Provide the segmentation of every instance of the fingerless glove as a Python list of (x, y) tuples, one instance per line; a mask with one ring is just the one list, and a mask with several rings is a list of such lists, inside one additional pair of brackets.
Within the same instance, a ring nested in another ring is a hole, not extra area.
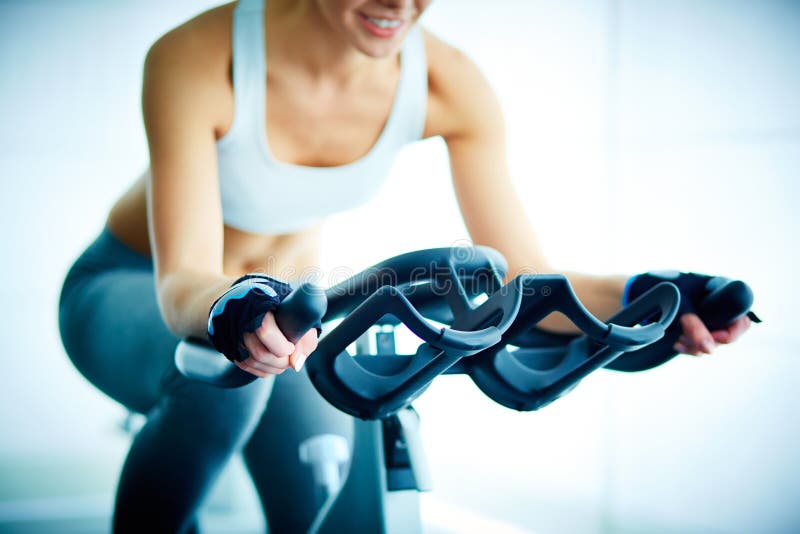
[[(744, 283), (721, 277), (688, 272), (670, 271), (653, 271), (631, 277), (626, 284), (623, 295), (623, 307), (661, 282), (670, 282), (678, 287), (681, 297), (680, 305), (676, 319), (687, 313), (696, 313), (711, 328), (721, 328), (745, 312), (754, 323), (761, 320), (749, 309), (752, 302), (752, 292)], [(715, 292), (720, 298), (710, 300), (706, 298)], [(723, 292), (716, 291), (722, 287)]]
[(633, 276), (627, 281), (623, 295), (622, 304), (625, 306), (661, 282), (671, 282), (677, 286), (681, 295), (680, 305), (677, 318), (686, 313), (696, 313), (696, 307), (709, 291), (706, 287), (709, 281), (715, 277), (690, 272), (686, 273), (677, 271), (653, 271)]
[(249, 354), (243, 343), (243, 333), (255, 331), (260, 325), (266, 313), (275, 309), (292, 291), (290, 284), (259, 273), (250, 273), (236, 280), (228, 290), (215, 300), (209, 311), (208, 326), (208, 336), (214, 347), (231, 361), (245, 361)]

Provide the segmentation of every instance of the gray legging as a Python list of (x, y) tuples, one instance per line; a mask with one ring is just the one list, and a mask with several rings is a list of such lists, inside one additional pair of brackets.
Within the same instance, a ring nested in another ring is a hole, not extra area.
[(352, 442), (352, 420), (326, 403), (316, 392), (304, 372), (296, 373), (290, 369), (275, 379), (261, 379), (239, 389), (221, 389), (188, 380), (176, 371), (172, 357), (178, 340), (167, 328), (158, 309), (151, 259), (132, 250), (104, 229), (71, 267), (62, 288), (58, 319), (63, 343), (74, 365), (91, 383), (129, 409), (147, 415), (147, 422), (136, 436), (125, 461), (119, 481), (114, 514), (114, 529), (118, 532), (150, 531), (183, 532), (196, 530), (195, 512), (230, 457), (241, 449), (262, 502), (271, 533), (304, 532), (314, 518), (317, 502), (310, 470), (298, 460), (298, 444), (309, 436), (330, 432), (342, 435)]

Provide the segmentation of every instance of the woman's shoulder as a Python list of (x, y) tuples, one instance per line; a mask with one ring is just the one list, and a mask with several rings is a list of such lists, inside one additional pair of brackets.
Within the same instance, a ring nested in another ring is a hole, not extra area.
[(231, 51), (231, 30), (235, 2), (218, 6), (202, 12), (168, 31), (156, 40), (150, 48), (147, 56), (148, 60), (159, 59), (173, 63), (175, 67), (196, 67), (203, 66), (210, 67), (214, 66), (215, 60), (225, 61), (230, 59)]
[(227, 4), (204, 12), (167, 32), (151, 46), (145, 59), (142, 93), (143, 112), (147, 115), (149, 109), (152, 120), (161, 120), (165, 107), (170, 108), (190, 109), (195, 120), (204, 120), (216, 132), (226, 131), (232, 119), (233, 113), (231, 62), (231, 26), (234, 4)]
[[(465, 63), (472, 62), (465, 53), (456, 47), (448, 43), (427, 28), (421, 27), (427, 60), (429, 67), (440, 68), (459, 67), (463, 68)], [(454, 66), (449, 64), (456, 61)]]
[(440, 135), (446, 138), (462, 134), (487, 120), (501, 120), (498, 103), (490, 84), (475, 62), (461, 50), (443, 40), (428, 30), (423, 28), (425, 48), (428, 67), (428, 114), (424, 137)]

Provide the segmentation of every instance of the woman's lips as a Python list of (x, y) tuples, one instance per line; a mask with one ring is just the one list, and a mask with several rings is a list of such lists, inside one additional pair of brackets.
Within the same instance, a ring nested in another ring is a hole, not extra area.
[[(359, 18), (364, 28), (372, 35), (381, 38), (391, 38), (397, 35), (403, 29), (407, 22), (401, 20), (396, 27), (383, 27), (379, 26), (370, 20), (370, 17), (362, 13), (359, 13)], [(382, 19), (379, 17), (374, 17), (375, 19), (386, 20), (398, 20), (396, 19)]]

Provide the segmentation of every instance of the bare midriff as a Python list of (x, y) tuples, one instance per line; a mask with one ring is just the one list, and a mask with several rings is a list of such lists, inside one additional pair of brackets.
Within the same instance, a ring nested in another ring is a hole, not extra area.
[[(317, 241), (302, 234), (264, 235), (247, 233), (226, 225), (224, 231), (223, 273), (228, 275), (237, 276), (250, 272), (261, 272), (284, 279), (296, 277), (317, 265)], [(137, 179), (129, 190), (119, 198), (111, 210), (106, 223), (109, 230), (117, 238), (131, 248), (148, 257), (152, 255), (148, 232), (146, 197), (144, 178)]]

